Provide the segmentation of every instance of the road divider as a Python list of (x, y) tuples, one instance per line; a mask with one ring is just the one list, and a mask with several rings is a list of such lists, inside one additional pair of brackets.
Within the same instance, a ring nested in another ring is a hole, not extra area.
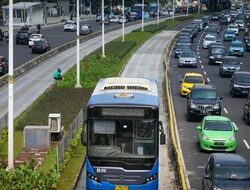
[(167, 47), (164, 61), (165, 71), (165, 78), (166, 92), (165, 90), (167, 100), (168, 120), (169, 127), (168, 130), (170, 142), (170, 150), (174, 154), (172, 154), (174, 158), (172, 160), (175, 162), (174, 165), (177, 172), (178, 180), (181, 189), (186, 190), (190, 189), (190, 185), (188, 179), (188, 178), (185, 174), (185, 166), (180, 146), (180, 142), (179, 142), (176, 123), (172, 97), (171, 93), (171, 89), (169, 77), (169, 62), (171, 54), (172, 49), (176, 40), (177, 36), (178, 33), (176, 33), (170, 44)]

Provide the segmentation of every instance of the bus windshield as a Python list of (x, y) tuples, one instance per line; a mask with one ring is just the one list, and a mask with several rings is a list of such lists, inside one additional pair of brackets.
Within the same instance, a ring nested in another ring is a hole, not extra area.
[(154, 158), (157, 153), (157, 121), (152, 119), (148, 120), (142, 119), (138, 120), (134, 119), (133, 120), (125, 119), (103, 120), (95, 119), (91, 119), (89, 125), (89, 135), (88, 154), (89, 156), (105, 158)]

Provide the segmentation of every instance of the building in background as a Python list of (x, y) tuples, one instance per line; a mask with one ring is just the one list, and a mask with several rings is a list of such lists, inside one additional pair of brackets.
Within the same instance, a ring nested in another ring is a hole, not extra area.
[[(31, 25), (44, 24), (44, 4), (40, 2), (21, 2), (13, 4), (13, 13), (14, 25), (26, 25), (30, 26)], [(2, 7), (3, 19), (4, 24), (7, 25), (8, 25), (9, 19), (9, 7), (8, 5)]]

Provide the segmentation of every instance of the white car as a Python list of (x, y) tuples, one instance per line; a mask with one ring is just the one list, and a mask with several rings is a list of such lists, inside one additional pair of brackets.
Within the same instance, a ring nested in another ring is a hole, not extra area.
[(128, 22), (126, 17), (120, 17), (119, 20), (119, 24), (122, 24), (123, 22), (126, 23)]
[(76, 31), (77, 30), (77, 26), (75, 21), (72, 21), (71, 20), (67, 21), (64, 25), (64, 31)]
[(42, 34), (31, 34), (29, 38), (29, 42), (28, 43), (29, 48), (33, 46), (35, 41), (39, 41), (43, 38), (44, 38)]
[(231, 16), (226, 14), (226, 15), (223, 16), (226, 18), (227, 18), (227, 22), (230, 23), (231, 21)]
[(236, 20), (235, 24), (236, 22), (236, 26), (237, 24), (240, 30), (244, 30), (245, 26), (244, 20)]
[(113, 23), (118, 23), (119, 21), (119, 20), (118, 16), (113, 16), (110, 18), (110, 22)]
[(228, 29), (233, 30), (237, 36), (239, 34), (239, 30), (238, 25), (234, 24), (232, 24), (228, 26)]
[(217, 40), (216, 36), (210, 35), (206, 35), (203, 41), (203, 47), (204, 49), (208, 48), (208, 46), (212, 43), (216, 43), (217, 41)]

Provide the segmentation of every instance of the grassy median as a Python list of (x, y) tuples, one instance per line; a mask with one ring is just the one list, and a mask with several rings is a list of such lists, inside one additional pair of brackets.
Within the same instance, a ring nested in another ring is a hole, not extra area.
[[(190, 17), (178, 18), (175, 21), (169, 20), (162, 22), (159, 26), (155, 25), (144, 26), (146, 31), (142, 32), (138, 30), (125, 35), (125, 42), (121, 42), (121, 38), (118, 38), (106, 44), (106, 58), (100, 57), (101, 49), (97, 49), (96, 51), (89, 55), (81, 61), (81, 72), (80, 70), (82, 90), (73, 88), (76, 83), (76, 67), (74, 67), (63, 76), (63, 80), (57, 83), (45, 93), (15, 120), (15, 146), (14, 148), (15, 152), (15, 156), (21, 152), (23, 139), (22, 130), (26, 125), (48, 125), (48, 113), (61, 113), (62, 117), (62, 125), (67, 129), (69, 125), (74, 119), (82, 107), (85, 107), (87, 101), (98, 80), (101, 78), (117, 76), (125, 64), (133, 54), (143, 43), (157, 32), (163, 29), (169, 29), (192, 17), (191, 15)], [(75, 151), (75, 153), (67, 167), (62, 172), (60, 177), (58, 189), (70, 189), (74, 179), (74, 177), (85, 154), (85, 148), (79, 143), (78, 147)], [(46, 171), (55, 166), (56, 159), (55, 152), (55, 148), (52, 146), (40, 169)], [(7, 143), (0, 152), (0, 159), (7, 159)]]

